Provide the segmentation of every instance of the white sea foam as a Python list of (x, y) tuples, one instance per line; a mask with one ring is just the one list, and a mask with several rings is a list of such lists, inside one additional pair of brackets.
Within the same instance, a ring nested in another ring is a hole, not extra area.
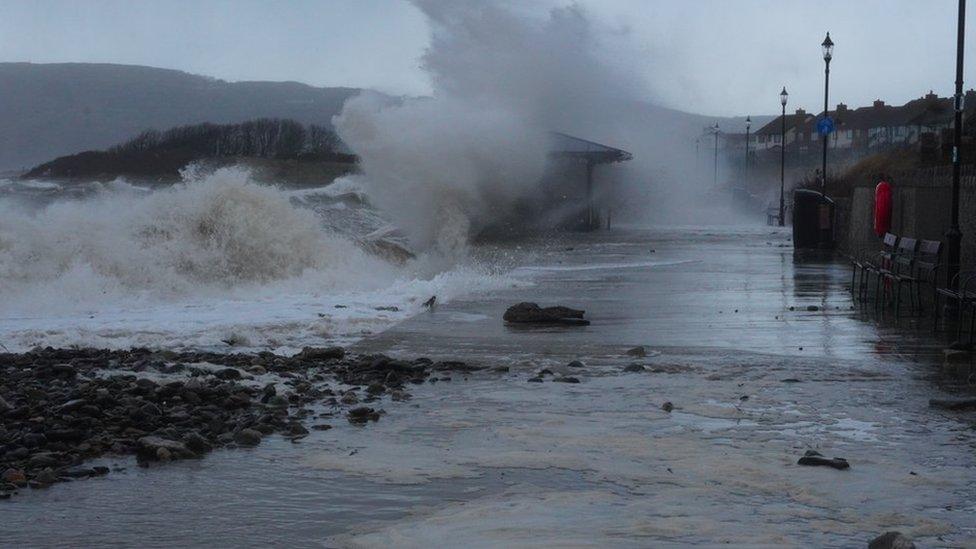
[[(221, 347), (223, 340), (247, 341), (247, 347), (285, 349), (329, 341), (345, 342), (383, 329), (420, 311), (422, 302), (434, 294), (442, 302), (467, 291), (512, 283), (509, 279), (470, 265), (443, 264), (442, 258), (419, 258), (400, 266), (363, 249), (352, 235), (336, 234), (320, 216), (322, 211), (294, 203), (295, 193), (253, 183), (245, 170), (227, 169), (153, 193), (119, 182), (105, 186), (84, 200), (59, 200), (35, 212), (0, 199), (0, 342), (12, 350), (41, 345), (149, 346), (154, 347)], [(353, 191), (351, 183), (336, 191), (308, 190), (301, 195), (308, 201), (314, 193), (333, 197)], [(379, 306), (396, 307), (398, 311), (377, 311)]]

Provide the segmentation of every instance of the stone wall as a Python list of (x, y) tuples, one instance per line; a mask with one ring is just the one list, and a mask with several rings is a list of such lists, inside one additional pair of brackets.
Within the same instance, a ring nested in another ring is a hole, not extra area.
[[(892, 233), (922, 239), (946, 241), (944, 236), (950, 225), (952, 173), (951, 165), (891, 174), (893, 192)], [(869, 254), (880, 248), (880, 240), (873, 231), (874, 189), (877, 181), (863, 181), (855, 183), (849, 205), (839, 205), (839, 210), (848, 210), (838, 217), (838, 246), (844, 251), (853, 255)], [(963, 167), (961, 183), (960, 204), (960, 224), (963, 235), (962, 246), (962, 260), (964, 267), (976, 264), (976, 165)]]

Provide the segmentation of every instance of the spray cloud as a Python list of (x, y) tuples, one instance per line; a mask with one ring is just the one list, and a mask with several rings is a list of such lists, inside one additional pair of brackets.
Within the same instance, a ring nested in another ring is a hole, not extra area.
[(414, 0), (430, 21), (432, 37), (422, 63), (434, 89), (430, 97), (397, 99), (366, 93), (348, 101), (335, 123), (341, 138), (361, 157), (364, 184), (371, 199), (405, 231), (416, 248), (451, 252), (461, 247), (468, 237), (508, 211), (518, 199), (533, 191), (546, 166), (549, 130), (564, 131), (598, 139), (614, 132), (612, 119), (619, 113), (620, 105), (632, 105), (640, 95), (638, 81), (601, 57), (603, 49), (596, 25), (583, 9), (574, 5), (552, 9), (544, 18), (520, 13), (513, 5), (503, 2)]

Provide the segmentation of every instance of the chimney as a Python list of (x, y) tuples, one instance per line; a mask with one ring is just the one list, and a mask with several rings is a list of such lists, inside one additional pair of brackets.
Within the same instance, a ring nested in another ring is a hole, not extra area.
[(806, 112), (805, 110), (801, 108), (797, 108), (795, 112), (796, 117), (801, 117), (805, 118)]
[(885, 102), (882, 100), (878, 99), (873, 102), (873, 107), (876, 108), (880, 108), (885, 106)]
[(924, 97), (924, 99), (931, 101), (937, 99), (938, 97), (931, 89)]
[(848, 109), (847, 105), (843, 103), (838, 103), (836, 109), (836, 113), (839, 114), (845, 113)]

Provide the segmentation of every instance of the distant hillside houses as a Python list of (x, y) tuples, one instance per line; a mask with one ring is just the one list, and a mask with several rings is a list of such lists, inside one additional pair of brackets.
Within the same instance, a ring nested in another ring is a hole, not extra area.
[[(833, 119), (835, 130), (829, 135), (828, 146), (834, 157), (853, 159), (890, 149), (914, 147), (939, 151), (944, 143), (950, 143), (954, 114), (952, 97), (941, 97), (931, 92), (900, 106), (889, 105), (879, 99), (869, 106), (852, 108), (841, 102), (827, 114)], [(800, 108), (785, 115), (785, 137), (783, 131), (783, 116), (778, 116), (749, 135), (750, 161), (758, 163), (777, 160), (785, 141), (786, 151), (792, 162), (813, 163), (822, 150), (821, 138), (816, 126), (824, 113), (809, 113)], [(744, 133), (720, 134), (720, 147), (730, 159), (739, 164), (744, 159), (746, 137)], [(976, 121), (976, 89), (965, 92), (964, 119)], [(710, 137), (710, 129), (703, 131), (702, 143), (711, 144), (705, 137)]]

